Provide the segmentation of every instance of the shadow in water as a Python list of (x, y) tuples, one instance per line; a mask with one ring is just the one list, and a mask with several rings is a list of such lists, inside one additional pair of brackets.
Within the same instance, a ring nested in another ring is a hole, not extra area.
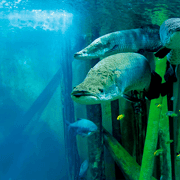
[[(11, 178), (13, 180), (25, 180), (23, 179), (30, 180), (40, 180), (38, 179), (48, 180), (50, 179), (57, 180), (66, 175), (65, 159), (62, 148), (62, 145), (57, 138), (57, 135), (53, 134), (53, 133), (50, 129), (46, 123), (41, 122), (37, 122), (36, 125), (35, 130), (31, 133), (26, 134), (22, 133), (23, 134), (17, 134), (17, 136), (11, 136), (0, 146), (1, 150), (1, 160), (0, 158), (1, 164), (0, 168), (3, 174), (1, 178), (2, 180), (6, 180)], [(67, 179), (69, 178), (64, 178)]]

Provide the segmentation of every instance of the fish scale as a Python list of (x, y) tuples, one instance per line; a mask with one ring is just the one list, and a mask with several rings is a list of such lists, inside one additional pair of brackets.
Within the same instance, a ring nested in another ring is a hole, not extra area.
[(160, 30), (160, 37), (164, 47), (165, 45), (167, 48), (174, 49), (178, 49), (179, 47), (180, 35), (178, 31), (180, 31), (180, 18), (171, 18), (167, 20), (161, 25)]
[(74, 54), (74, 58), (79, 59), (92, 59), (102, 57), (106, 57), (117, 53), (130, 52), (136, 52), (136, 53), (142, 50), (150, 52), (154, 52), (158, 50), (162, 45), (159, 34), (159, 26), (155, 25), (149, 25), (149, 26), (141, 28), (136, 29), (124, 30), (110, 33), (102, 36), (93, 41), (92, 43), (85, 48), (78, 52)]
[(151, 70), (150, 65), (147, 59), (143, 56), (137, 53), (117, 53), (119, 54), (112, 55), (105, 58), (98, 62), (94, 67), (90, 69), (84, 81), (73, 89), (71, 96), (74, 101), (81, 104), (97, 104), (101, 103), (105, 101), (111, 101), (119, 98), (123, 96), (123, 94), (129, 91), (133, 90), (142, 91), (149, 88), (150, 83), (151, 79)]
[(167, 59), (172, 65), (176, 65), (180, 64), (180, 49), (172, 49), (170, 52), (169, 54), (168, 52)]
[(179, 53), (180, 45), (180, 18), (170, 18), (163, 22), (163, 23), (160, 27), (160, 37), (163, 47), (158, 50), (155, 54), (156, 57), (162, 58), (166, 56), (168, 53), (168, 59), (170, 63), (176, 65), (180, 63), (180, 61), (178, 57)]

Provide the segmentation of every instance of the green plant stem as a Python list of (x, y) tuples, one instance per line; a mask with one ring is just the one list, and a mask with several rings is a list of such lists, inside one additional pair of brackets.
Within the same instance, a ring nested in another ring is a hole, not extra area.
[(161, 115), (161, 108), (159, 108), (158, 109), (157, 104), (162, 104), (162, 97), (160, 97), (160, 98), (152, 100), (151, 99), (150, 112), (155, 109), (155, 105), (157, 110), (152, 112), (154, 113), (150, 113), (149, 116), (146, 136), (144, 149), (142, 163), (139, 180), (151, 180), (153, 171), (154, 159), (154, 153), (156, 150), (156, 149), (158, 138), (159, 123)]

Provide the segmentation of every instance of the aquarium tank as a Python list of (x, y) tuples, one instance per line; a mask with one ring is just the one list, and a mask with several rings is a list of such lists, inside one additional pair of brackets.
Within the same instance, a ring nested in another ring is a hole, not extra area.
[(142, 0), (68, 0), (0, 0), (0, 7), (0, 180), (180, 180), (180, 73), (180, 13), (180, 5), (178, 0), (167, 1), (157, 0), (148, 1)]

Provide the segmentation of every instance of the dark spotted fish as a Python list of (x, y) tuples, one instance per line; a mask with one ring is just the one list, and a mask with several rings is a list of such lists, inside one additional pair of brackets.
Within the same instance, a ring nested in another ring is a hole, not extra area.
[(136, 53), (120, 53), (113, 55), (109, 56), (98, 62), (88, 73), (84, 81), (73, 89), (71, 96), (74, 101), (81, 104), (97, 104), (101, 103), (105, 101), (111, 101), (119, 98), (123, 96), (127, 92), (133, 90), (142, 91), (148, 89), (150, 84), (151, 78), (151, 69), (147, 59), (140, 54)]
[(74, 54), (74, 58), (79, 59), (92, 59), (102, 57), (106, 57), (117, 53), (128, 52), (132, 52), (141, 53), (141, 54), (145, 51), (154, 52), (158, 50), (162, 45), (159, 34), (159, 26), (157, 25), (150, 25), (148, 26), (136, 29), (124, 30), (111, 33), (102, 36), (93, 41), (92, 43), (82, 50)]

